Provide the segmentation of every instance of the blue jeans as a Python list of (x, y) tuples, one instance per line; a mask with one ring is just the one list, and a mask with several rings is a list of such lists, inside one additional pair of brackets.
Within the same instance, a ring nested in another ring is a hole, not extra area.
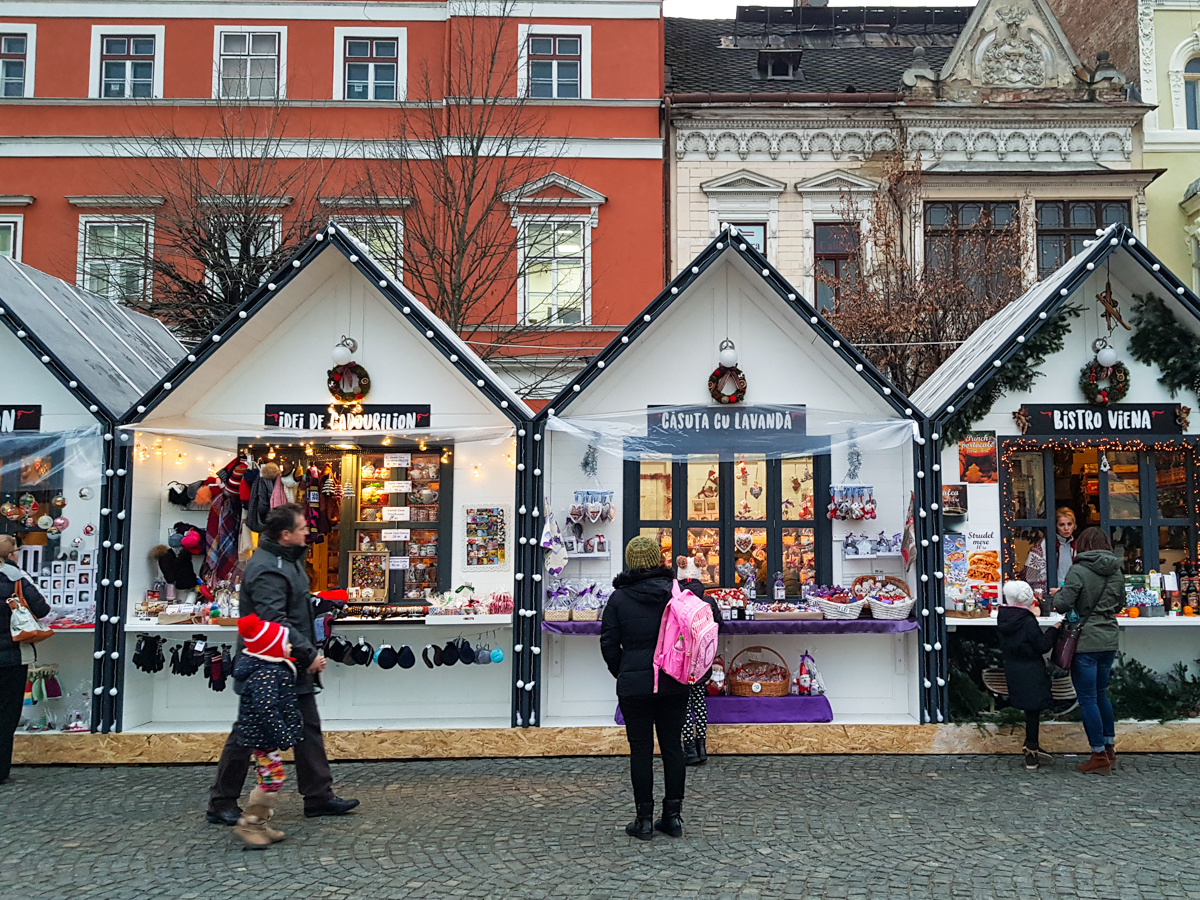
[(1115, 726), (1113, 708), (1106, 692), (1115, 655), (1115, 651), (1089, 653), (1076, 653), (1070, 669), (1086, 733), (1092, 753), (1103, 752), (1106, 746), (1115, 743)]

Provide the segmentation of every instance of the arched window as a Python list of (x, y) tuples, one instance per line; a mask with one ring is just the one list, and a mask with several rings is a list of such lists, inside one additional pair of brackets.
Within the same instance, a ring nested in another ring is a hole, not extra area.
[(1200, 58), (1195, 58), (1188, 61), (1184, 69), (1185, 104), (1186, 110), (1187, 129), (1192, 130), (1200, 129)]

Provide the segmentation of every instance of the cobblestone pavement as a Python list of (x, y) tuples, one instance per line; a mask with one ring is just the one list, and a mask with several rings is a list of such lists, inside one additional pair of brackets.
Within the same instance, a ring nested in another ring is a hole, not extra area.
[(291, 773), (275, 822), (290, 833), (287, 841), (261, 853), (243, 852), (229, 829), (206, 824), (201, 813), (214, 767), (19, 768), (13, 785), (0, 787), (0, 896), (12, 898), (197, 898), (473, 898), (701, 898), (705, 900), (788, 900), (792, 898), (1107, 898), (1115, 900), (1200, 899), (1200, 756), (1126, 756), (1113, 778), (1076, 775), (1070, 757), (1030, 774), (1012, 757), (713, 757), (705, 768), (689, 770), (684, 838), (635, 842), (622, 832), (631, 812), (625, 760), (616, 758), (437, 761), (335, 764), (337, 792), (364, 801), (359, 813), (342, 819), (304, 820)]

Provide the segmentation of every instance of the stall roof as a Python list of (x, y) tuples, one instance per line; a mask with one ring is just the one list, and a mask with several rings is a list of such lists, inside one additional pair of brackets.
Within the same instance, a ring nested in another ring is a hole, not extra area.
[(1069, 301), (1075, 291), (1101, 262), (1117, 254), (1127, 256), (1200, 320), (1200, 299), (1178, 278), (1165, 267), (1125, 225), (1111, 225), (1084, 249), (1043, 281), (1036, 284), (978, 328), (913, 394), (913, 401), (935, 419), (946, 416), (948, 407), (960, 402), (972, 389), (966, 388), (969, 382), (978, 390), (993, 376), (996, 360), (1005, 362), (1022, 343), (1018, 340), (1035, 332), (1046, 319)]
[(0, 258), (0, 303), (3, 307), (3, 320), (13, 333), (23, 332), (35, 355), (49, 357), (48, 364), (63, 383), (77, 382), (84, 405), (97, 405), (109, 419), (117, 420), (187, 352), (158, 320), (141, 314), (26, 265), (7, 258)]
[(444, 356), (513, 422), (531, 421), (536, 414), (450, 327), (412, 294), (372, 257), (368, 248), (332, 219), (326, 227), (315, 233), (256, 290), (185, 357), (153, 383), (123, 420), (127, 424), (139, 423), (174, 387), (197, 371), (214, 351), (220, 341), (235, 333), (256, 314), (309, 263), (329, 248), (335, 248), (364, 276), (376, 284), (380, 292), (420, 331), (428, 337), (433, 347)]
[(725, 253), (738, 254), (775, 294), (797, 314), (798, 327), (809, 328), (843, 359), (852, 374), (860, 378), (900, 415), (920, 417), (920, 408), (906, 397), (831, 325), (807, 299), (803, 298), (772, 264), (747, 241), (731, 240), (727, 227), (694, 259), (683, 268), (661, 293), (570, 381), (556, 397), (539, 413), (540, 417), (562, 413), (578, 394), (640, 337), (645, 334), (654, 321), (677, 300)]

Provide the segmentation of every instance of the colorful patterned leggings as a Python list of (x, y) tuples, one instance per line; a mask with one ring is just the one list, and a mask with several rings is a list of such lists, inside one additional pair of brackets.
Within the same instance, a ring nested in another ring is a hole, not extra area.
[(273, 793), (279, 791), (283, 786), (285, 778), (285, 771), (281, 753), (278, 749), (252, 750), (252, 758), (256, 772), (257, 786), (266, 793)]
[(707, 684), (696, 684), (691, 687), (688, 700), (687, 713), (684, 725), (683, 734), (684, 743), (705, 740), (708, 722), (706, 702), (707, 690)]

